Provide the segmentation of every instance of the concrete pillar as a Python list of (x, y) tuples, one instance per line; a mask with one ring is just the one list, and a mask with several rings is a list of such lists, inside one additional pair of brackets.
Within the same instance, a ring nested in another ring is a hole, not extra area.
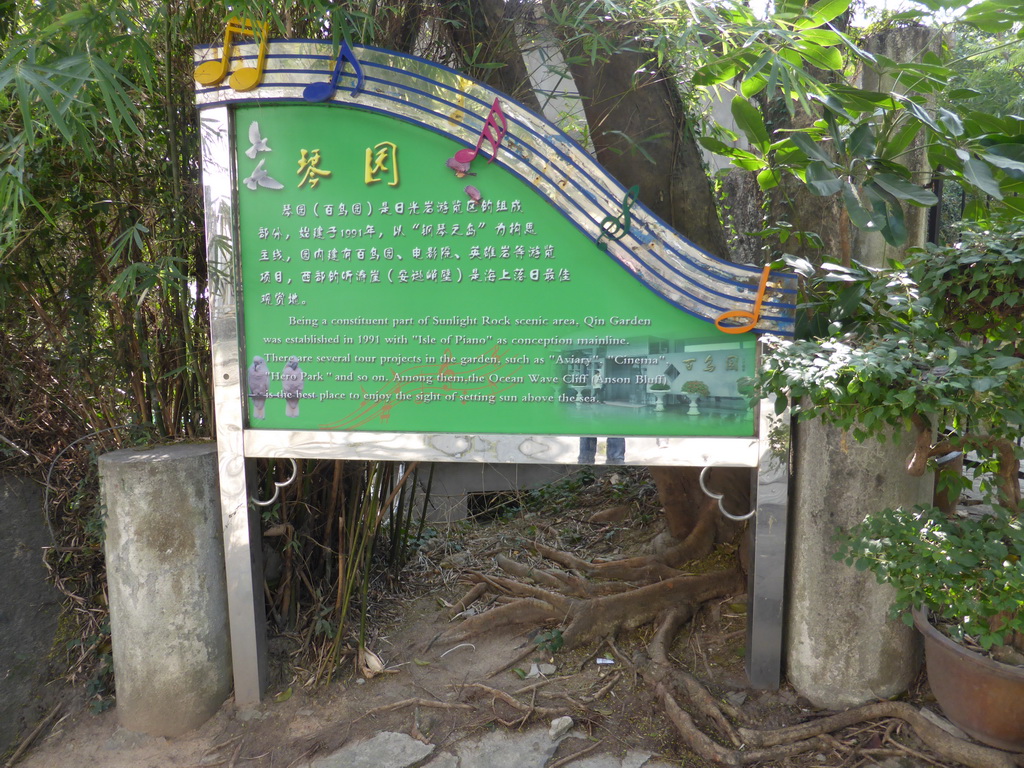
[(146, 450), (122, 450), (99, 457), (102, 502), (106, 511), (106, 557), (117, 708), (120, 724), (127, 729), (172, 738), (200, 726), (219, 709), (232, 688), (226, 585), (219, 502), (217, 446), (212, 443), (170, 445)]
[(894, 593), (889, 585), (878, 584), (872, 572), (861, 572), (834, 559), (836, 527), (847, 529), (873, 511), (896, 506), (931, 502), (932, 477), (911, 478), (904, 469), (913, 445), (909, 435), (896, 441), (859, 443), (847, 432), (812, 419), (796, 426), (793, 512), (791, 518), (789, 593), (787, 613), (787, 677), (796, 690), (817, 707), (839, 709), (894, 695), (905, 690), (917, 672), (920, 657), (919, 642), (914, 629), (887, 617)]

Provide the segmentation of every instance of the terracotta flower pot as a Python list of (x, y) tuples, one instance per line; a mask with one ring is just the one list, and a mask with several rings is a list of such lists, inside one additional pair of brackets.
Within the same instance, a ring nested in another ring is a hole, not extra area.
[(1012, 751), (1024, 751), (1024, 668), (1000, 663), (974, 652), (955, 642), (931, 625), (924, 611), (914, 611), (915, 625), (924, 637), (926, 664), (930, 686), (943, 711), (951, 721), (971, 736), (989, 745)]

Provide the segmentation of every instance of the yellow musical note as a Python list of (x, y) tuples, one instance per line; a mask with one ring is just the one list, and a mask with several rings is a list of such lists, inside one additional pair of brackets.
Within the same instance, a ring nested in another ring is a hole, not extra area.
[[(759, 319), (761, 306), (763, 301), (771, 268), (769, 264), (763, 268), (757, 293), (755, 299), (753, 311), (739, 310), (728, 311), (715, 318), (715, 326), (724, 333), (733, 334), (743, 333), (753, 329), (757, 324)], [(722, 326), (721, 321), (732, 318), (741, 318), (751, 321), (745, 325), (735, 326)]]
[(262, 79), (268, 44), (269, 25), (265, 23), (255, 25), (249, 20), (244, 20), (234, 17), (226, 25), (223, 45), (220, 59), (201, 63), (194, 71), (194, 79), (202, 85), (211, 86), (219, 84), (227, 75), (229, 71), (233, 40), (237, 36), (249, 36), (259, 40), (259, 48), (255, 67), (243, 67), (232, 73), (229, 84), (236, 91), (243, 92), (252, 90), (258, 86)]
[(221, 59), (204, 62), (198, 65), (194, 72), (194, 79), (204, 86), (214, 85), (222, 81), (228, 72), (232, 43), (232, 38), (237, 28), (236, 19), (232, 19), (226, 26)]
[(465, 92), (468, 87), (472, 84), (472, 81), (459, 76), (458, 81), (459, 93), (456, 99), (457, 109), (451, 111), (447, 119), (454, 124), (461, 123), (465, 116), (464, 110), (466, 97)]

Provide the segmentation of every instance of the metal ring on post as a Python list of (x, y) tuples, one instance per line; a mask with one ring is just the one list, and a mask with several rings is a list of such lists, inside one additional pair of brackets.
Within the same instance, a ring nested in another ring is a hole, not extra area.
[(291, 484), (297, 478), (297, 466), (296, 461), (292, 458), (288, 458), (292, 466), (292, 474), (286, 481), (280, 482), (275, 481), (274, 493), (270, 499), (266, 501), (261, 501), (255, 498), (252, 499), (252, 503), (258, 506), (264, 507), (273, 504), (278, 499), (281, 489)]
[(719, 509), (723, 516), (731, 520), (739, 522), (745, 521), (751, 518), (756, 512), (756, 508), (752, 509), (749, 513), (739, 516), (729, 513), (723, 506), (722, 501), (724, 494), (715, 493), (709, 490), (705, 484), (705, 474), (714, 466), (725, 466), (723, 465), (706, 465), (702, 470), (699, 476), (699, 483), (702, 490), (707, 496), (717, 500)]

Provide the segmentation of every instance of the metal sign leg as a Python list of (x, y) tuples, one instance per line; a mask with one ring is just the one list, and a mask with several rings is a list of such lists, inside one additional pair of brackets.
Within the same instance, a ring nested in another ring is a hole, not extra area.
[(789, 410), (776, 417), (772, 401), (762, 401), (759, 422), (760, 459), (756, 477), (756, 510), (752, 532), (752, 542), (748, 580), (748, 622), (746, 652), (746, 670), (751, 685), (757, 688), (777, 690), (781, 684), (782, 670), (784, 619), (784, 598), (786, 579), (790, 437), (788, 428)]

